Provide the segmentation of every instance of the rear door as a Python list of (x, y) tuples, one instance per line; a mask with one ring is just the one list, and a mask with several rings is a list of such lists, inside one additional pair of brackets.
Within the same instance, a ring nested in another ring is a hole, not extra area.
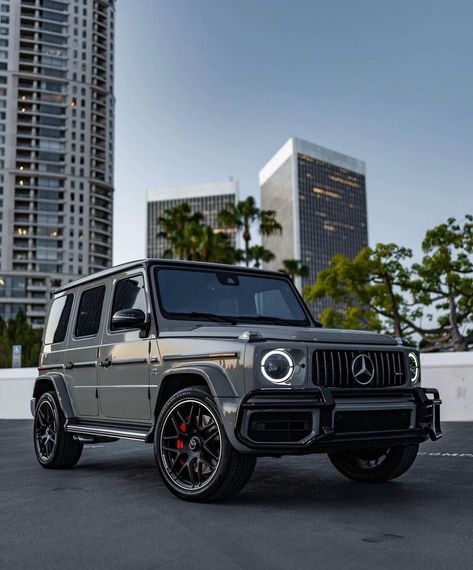
[(139, 309), (149, 316), (150, 312), (145, 272), (137, 269), (118, 275), (113, 281), (111, 300), (109, 304), (99, 355), (99, 398), (101, 415), (107, 418), (111, 418), (130, 420), (149, 420), (151, 416), (149, 393), (150, 369), (150, 338), (143, 336), (139, 329), (115, 329), (112, 324), (112, 316), (117, 311), (125, 309)]
[(103, 282), (81, 290), (76, 306), (72, 332), (68, 346), (65, 362), (68, 381), (71, 391), (74, 411), (77, 416), (98, 416), (99, 410), (98, 406), (97, 375), (97, 359), (104, 319), (104, 299), (106, 298), (107, 284)]

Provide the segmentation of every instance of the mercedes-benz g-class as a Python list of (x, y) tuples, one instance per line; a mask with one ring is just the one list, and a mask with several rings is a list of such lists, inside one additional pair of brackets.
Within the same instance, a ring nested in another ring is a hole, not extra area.
[(113, 441), (120, 438), (153, 443), (157, 465), (164, 484), (179, 498), (197, 501), (217, 500), (235, 494), (248, 482), (258, 457), (326, 453), (340, 473), (359, 482), (387, 481), (403, 474), (414, 463), (420, 442), (441, 437), (438, 391), (421, 387), (419, 352), (386, 335), (357, 331), (324, 329), (315, 321), (290, 278), (282, 273), (223, 265), (150, 259), (121, 265), (62, 286), (53, 292), (31, 407), (34, 418), (34, 447), (38, 461), (44, 468), (67, 468), (77, 464), (85, 443)]

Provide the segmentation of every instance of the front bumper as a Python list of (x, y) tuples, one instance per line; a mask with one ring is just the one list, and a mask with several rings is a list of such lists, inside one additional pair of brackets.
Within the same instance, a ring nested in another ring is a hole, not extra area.
[(367, 447), (380, 447), (418, 443), (427, 439), (438, 440), (442, 435), (440, 421), (440, 400), (438, 390), (431, 388), (386, 388), (334, 389), (319, 387), (314, 389), (284, 391), (272, 389), (254, 391), (246, 395), (240, 406), (236, 426), (235, 435), (239, 442), (247, 448), (261, 455), (319, 453)]

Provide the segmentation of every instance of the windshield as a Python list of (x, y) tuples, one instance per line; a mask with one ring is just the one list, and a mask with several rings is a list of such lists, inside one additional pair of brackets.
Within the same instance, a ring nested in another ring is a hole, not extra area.
[(165, 268), (156, 267), (155, 272), (160, 306), (164, 316), (168, 318), (181, 318), (233, 323), (248, 322), (260, 322), (264, 324), (279, 324), (299, 326), (311, 326), (309, 319), (293, 289), (286, 279), (282, 278), (238, 272), (193, 269)]

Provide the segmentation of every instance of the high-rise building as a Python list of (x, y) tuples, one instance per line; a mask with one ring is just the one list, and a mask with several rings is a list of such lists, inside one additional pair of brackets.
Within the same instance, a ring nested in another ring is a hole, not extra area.
[(239, 182), (232, 180), (225, 182), (171, 187), (164, 187), (156, 190), (148, 191), (147, 200), (147, 257), (162, 257), (164, 253), (169, 247), (168, 241), (159, 235), (160, 231), (159, 218), (163, 216), (167, 210), (171, 209), (181, 204), (186, 203), (190, 206), (191, 212), (200, 212), (204, 215), (203, 223), (209, 225), (216, 231), (225, 231), (234, 246), (237, 239), (236, 232), (220, 226), (217, 221), (218, 213), (230, 205), (238, 202), (239, 190)]
[[(263, 236), (263, 245), (275, 254), (275, 260), (266, 266), (270, 268), (280, 269), (284, 259), (298, 259), (309, 268), (309, 277), (296, 280), (299, 287), (313, 283), (319, 271), (328, 267), (333, 255), (340, 253), (352, 258), (368, 243), (365, 163), (356, 159), (297, 138), (292, 138), (286, 142), (261, 170), (259, 174), (262, 208), (275, 210), (278, 220), (283, 226), (283, 235)], [(326, 299), (311, 305), (316, 316), (330, 304)]]
[(49, 290), (81, 275), (95, 272), (112, 264), (113, 153), (114, 123), (114, 0), (0, 0), (0, 187), (1, 191), (0, 218), (0, 317), (7, 319), (22, 310), (34, 326), (43, 326)]

